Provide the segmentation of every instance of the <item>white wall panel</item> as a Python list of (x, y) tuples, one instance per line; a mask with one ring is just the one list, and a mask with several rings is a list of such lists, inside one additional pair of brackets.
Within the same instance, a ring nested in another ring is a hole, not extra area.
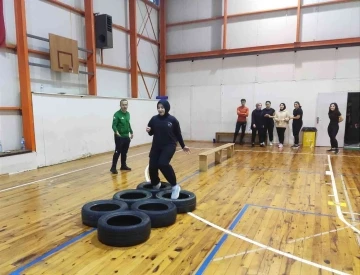
[(296, 53), (295, 58), (295, 74), (296, 80), (311, 79), (331, 79), (335, 78), (335, 68), (336, 64), (335, 59), (335, 49), (326, 49), (321, 51), (317, 50), (300, 51)]
[(126, 72), (121, 72), (113, 70), (101, 68), (97, 68), (97, 92), (99, 96), (108, 97), (124, 98), (131, 97), (130, 90), (130, 74)]
[[(57, 96), (33, 94), (34, 114), (34, 123), (38, 125), (36, 135), (36, 144), (39, 149), (38, 156), (38, 165), (41, 166), (54, 164), (113, 150), (114, 146), (113, 133), (111, 126), (113, 114), (119, 109), (119, 99), (113, 99), (86, 97), (66, 96)], [(129, 110), (131, 117), (131, 123), (134, 134), (134, 138), (131, 143), (131, 146), (151, 142), (151, 137), (149, 137), (145, 130), (148, 121), (143, 117), (150, 118), (154, 114), (154, 110), (157, 102), (148, 100), (129, 100)], [(56, 104), (57, 108), (52, 107)]]
[[(57, 93), (74, 94), (78, 94), (82, 95), (87, 94), (87, 75), (83, 74), (78, 74), (57, 72), (53, 71), (48, 68), (44, 68), (35, 66), (30, 66), (30, 76), (31, 88), (32, 92), (45, 93)], [(46, 65), (50, 66), (50, 61), (48, 60), (35, 57), (29, 57), (29, 61), (34, 63)], [(79, 70), (86, 71), (86, 69), (83, 65), (79, 66)]]
[[(27, 28), (27, 32), (30, 34), (36, 35), (41, 37), (48, 38), (50, 33), (69, 38), (76, 39), (76, 38), (72, 36), (72, 32), (71, 21), (72, 17), (71, 12), (46, 2), (40, 1), (26, 1), (26, 10)], [(28, 40), (29, 48), (36, 49), (49, 49), (49, 43), (29, 38)]]
[(336, 52), (336, 78), (359, 78), (360, 76), (360, 47), (354, 47), (352, 48), (339, 48)]
[(166, 39), (167, 39), (166, 51), (168, 55), (175, 54), (183, 53), (183, 42), (182, 37), (183, 35), (182, 26), (175, 26), (177, 27), (172, 27), (167, 29)]
[(14, 155), (15, 156), (1, 157), (0, 160), (0, 175), (4, 174), (8, 174), (21, 172), (36, 169), (37, 167), (36, 157), (36, 153), (26, 153), (28, 154)]
[(191, 140), (191, 119), (192, 121), (191, 112), (191, 103), (192, 99), (191, 98), (192, 94), (191, 91), (191, 87), (187, 86), (188, 87), (169, 87), (167, 90), (168, 99), (171, 107), (170, 109), (170, 113), (177, 118), (180, 124), (181, 128), (183, 139)]
[(277, 0), (273, 1), (265, 0), (228, 0), (228, 8), (229, 14), (234, 14), (250, 12), (265, 10), (275, 9), (287, 7), (297, 6), (297, 0)]
[(287, 52), (285, 53), (263, 54), (258, 56), (257, 80), (258, 82), (281, 81), (286, 81), (293, 80), (295, 71), (294, 60), (294, 52)]
[[(236, 119), (236, 107), (240, 105), (241, 98), (245, 98), (251, 113), (258, 101), (264, 105), (266, 100), (271, 100), (273, 108), (277, 110), (282, 102), (286, 103), (288, 111), (292, 114), (294, 101), (300, 101), (304, 112), (304, 126), (311, 127), (316, 126), (316, 108), (318, 93), (345, 92), (360, 92), (359, 55), (359, 47), (348, 47), (337, 50), (329, 49), (306, 51), (265, 54), (257, 56), (245, 56), (202, 60), (171, 63), (168, 64), (167, 81), (169, 98), (175, 108), (174, 113), (181, 113), (181, 109), (190, 97), (191, 103), (190, 117), (191, 139), (196, 140), (213, 140), (216, 131), (234, 131)], [(293, 144), (292, 127), (290, 123), (285, 136), (285, 143)], [(182, 85), (182, 79), (192, 79), (192, 85)], [(274, 136), (277, 143), (277, 135), (275, 130)], [(190, 96), (186, 93), (192, 88)], [(182, 102), (183, 92), (185, 100)], [(203, 125), (208, 125), (205, 129)]]
[(144, 76), (144, 79), (142, 78), (140, 73), (139, 72), (138, 79), (138, 97), (141, 98), (145, 99), (149, 99), (149, 94), (151, 97), (151, 99), (155, 99), (157, 95), (158, 97), (159, 91), (159, 82), (157, 78), (152, 77)]
[[(148, 6), (144, 3), (140, 1), (137, 1), (137, 8), (136, 13), (137, 25), (138, 33), (155, 40), (158, 40), (158, 11)], [(148, 13), (150, 13), (150, 20), (148, 14)]]
[(295, 10), (284, 11), (274, 12), (270, 14), (263, 14), (258, 26), (258, 31), (257, 46), (277, 44), (292, 43), (296, 40), (296, 26), (297, 18)]
[(221, 128), (221, 86), (201, 86), (199, 87), (192, 87), (191, 96), (191, 139), (196, 140), (212, 140), (215, 136), (215, 132)]
[(322, 40), (335, 39), (354, 37), (360, 37), (360, 2), (356, 1), (357, 2), (338, 4), (329, 6), (325, 6), (306, 8), (302, 9), (302, 22), (301, 37), (302, 41)]
[(192, 80), (192, 84), (195, 86), (202, 86), (219, 85), (221, 84), (222, 74), (222, 59), (209, 59), (211, 60), (194, 61), (192, 64), (192, 73), (193, 75)]
[(257, 46), (258, 30), (258, 26), (260, 22), (261, 15), (254, 15), (252, 16), (247, 16), (236, 18), (232, 18), (228, 20), (227, 31), (227, 47), (231, 49), (232, 48), (239, 48)]
[(182, 47), (182, 53), (193, 52), (209, 51), (221, 49), (222, 31), (222, 21), (212, 21), (203, 23), (191, 25), (186, 25), (182, 26), (183, 31), (182, 36)]
[(129, 36), (128, 34), (121, 31), (115, 30), (113, 28), (113, 48), (103, 50), (103, 60), (104, 64), (122, 67), (125, 68), (129, 68), (130, 66), (130, 57)]
[(168, 87), (175, 86), (188, 86), (192, 85), (192, 76), (193, 78), (192, 69), (192, 64), (194, 64), (190, 61), (184, 61), (186, 62), (166, 63), (167, 79)]
[(176, 54), (181, 53), (196, 52), (216, 50), (221, 49), (222, 34), (222, 21), (212, 21), (210, 22), (172, 27), (168, 29), (167, 36), (167, 54)]
[(227, 131), (231, 132), (236, 130), (235, 129), (237, 118), (237, 107), (241, 106), (241, 99), (246, 99), (246, 105), (249, 109), (249, 115), (247, 119), (247, 124), (246, 131), (249, 132), (251, 121), (251, 113), (254, 108), (254, 95), (255, 83), (248, 83), (250, 84), (232, 85), (225, 85), (221, 86), (221, 107), (220, 105), (221, 113), (221, 129), (218, 131)]
[(157, 74), (158, 72), (158, 67), (159, 69), (158, 62), (159, 50), (157, 46), (147, 41), (143, 40), (140, 39), (137, 50), (138, 52), (138, 60), (140, 67), (142, 71)]
[(282, 11), (264, 14), (251, 15), (247, 16), (229, 19), (228, 24), (228, 31), (227, 38), (228, 48), (239, 48), (257, 46), (277, 44), (291, 43), (295, 41), (296, 29), (296, 11), (292, 10)]
[(22, 134), (22, 117), (19, 112), (15, 111), (0, 111), (0, 140), (4, 151), (11, 150), (19, 150), (21, 147), (21, 143), (20, 145)]
[(128, 0), (93, 0), (94, 9), (94, 13), (107, 14), (113, 17), (112, 18), (113, 24), (116, 24), (124, 27), (129, 28), (128, 13)]
[(18, 64), (17, 55), (11, 52), (3, 51), (5, 50), (0, 50), (0, 107), (11, 106), (20, 106), (20, 93), (18, 73)]
[(218, 0), (169, 0), (167, 3), (167, 23), (173, 23), (185, 21), (196, 20), (208, 18), (212, 17), (221, 16), (222, 14), (222, 10), (223, 6), (222, 1)]
[(6, 42), (10, 44), (16, 44), (16, 35), (15, 16), (14, 5), (14, 1), (3, 1), (3, 13), (5, 22), (6, 34)]
[(243, 83), (250, 83), (256, 81), (256, 67), (257, 57), (254, 55), (250, 56), (242, 56), (225, 58), (223, 61), (223, 69), (222, 84), (227, 84), (231, 85)]

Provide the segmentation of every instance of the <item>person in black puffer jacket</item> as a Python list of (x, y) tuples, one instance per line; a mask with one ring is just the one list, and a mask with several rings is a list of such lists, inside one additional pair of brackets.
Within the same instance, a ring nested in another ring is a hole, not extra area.
[(160, 189), (161, 184), (158, 172), (159, 169), (166, 179), (172, 186), (172, 192), (171, 199), (177, 199), (181, 189), (176, 180), (176, 176), (170, 162), (176, 150), (177, 140), (185, 153), (190, 153), (190, 150), (184, 143), (181, 133), (180, 125), (177, 119), (173, 116), (169, 114), (170, 108), (170, 103), (166, 100), (160, 100), (157, 105), (158, 115), (153, 116), (149, 122), (146, 130), (150, 136), (153, 136), (153, 140), (151, 150), (149, 156), (150, 157), (149, 164), (149, 174), (152, 186), (156, 189)]
[(253, 110), (252, 115), (251, 127), (252, 133), (252, 145), (254, 148), (255, 144), (255, 140), (257, 132), (258, 132), (259, 138), (259, 142), (261, 147), (265, 146), (264, 139), (264, 133), (263, 135), (264, 129), (264, 119), (262, 109), (261, 110), (262, 106), (261, 102), (256, 104), (256, 108), (257, 109)]

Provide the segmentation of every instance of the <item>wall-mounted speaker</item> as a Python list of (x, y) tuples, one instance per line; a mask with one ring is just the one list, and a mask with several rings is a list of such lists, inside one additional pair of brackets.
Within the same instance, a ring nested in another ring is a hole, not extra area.
[(113, 48), (113, 35), (112, 22), (112, 18), (110, 15), (104, 14), (100, 14), (102, 15), (95, 15), (95, 40), (96, 48), (103, 49)]

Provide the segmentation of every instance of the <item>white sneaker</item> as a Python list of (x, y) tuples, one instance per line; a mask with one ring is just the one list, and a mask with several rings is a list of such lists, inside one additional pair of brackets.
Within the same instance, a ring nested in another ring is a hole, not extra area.
[(279, 148), (283, 148), (283, 144), (279, 144)]
[(179, 195), (181, 189), (179, 185), (178, 184), (174, 186), (173, 185), (172, 190), (171, 199), (178, 199)]
[(159, 190), (161, 187), (161, 183), (160, 181), (157, 185), (153, 186), (153, 188)]
[(271, 146), (274, 144), (271, 142), (268, 144)]

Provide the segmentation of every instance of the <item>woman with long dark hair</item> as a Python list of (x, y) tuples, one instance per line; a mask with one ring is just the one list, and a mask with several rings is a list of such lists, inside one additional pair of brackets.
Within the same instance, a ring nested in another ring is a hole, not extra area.
[(299, 134), (303, 124), (302, 116), (303, 118), (303, 112), (300, 103), (297, 101), (295, 101), (294, 104), (293, 116), (290, 118), (293, 119), (292, 128), (294, 139), (294, 146), (293, 144), (292, 148), (299, 148)]
[(330, 121), (328, 127), (328, 134), (330, 138), (331, 147), (332, 148), (327, 151), (333, 151), (336, 155), (339, 151), (338, 147), (338, 143), (336, 139), (336, 136), (339, 130), (339, 122), (342, 122), (343, 120), (342, 116), (339, 110), (337, 103), (331, 103), (329, 107), (329, 111), (328, 114)]
[(263, 135), (265, 140), (268, 133), (270, 146), (274, 145), (273, 144), (273, 139), (274, 121), (275, 111), (272, 107), (271, 109), (271, 103), (270, 101), (266, 101), (266, 108), (262, 110), (263, 115), (264, 127), (264, 131)]
[(281, 102), (279, 111), (277, 111), (276, 110), (274, 119), (279, 140), (279, 144), (278, 146), (279, 148), (283, 148), (284, 141), (284, 137), (287, 126), (289, 122), (290, 116), (287, 110), (286, 111), (286, 107), (285, 103), (282, 103)]

